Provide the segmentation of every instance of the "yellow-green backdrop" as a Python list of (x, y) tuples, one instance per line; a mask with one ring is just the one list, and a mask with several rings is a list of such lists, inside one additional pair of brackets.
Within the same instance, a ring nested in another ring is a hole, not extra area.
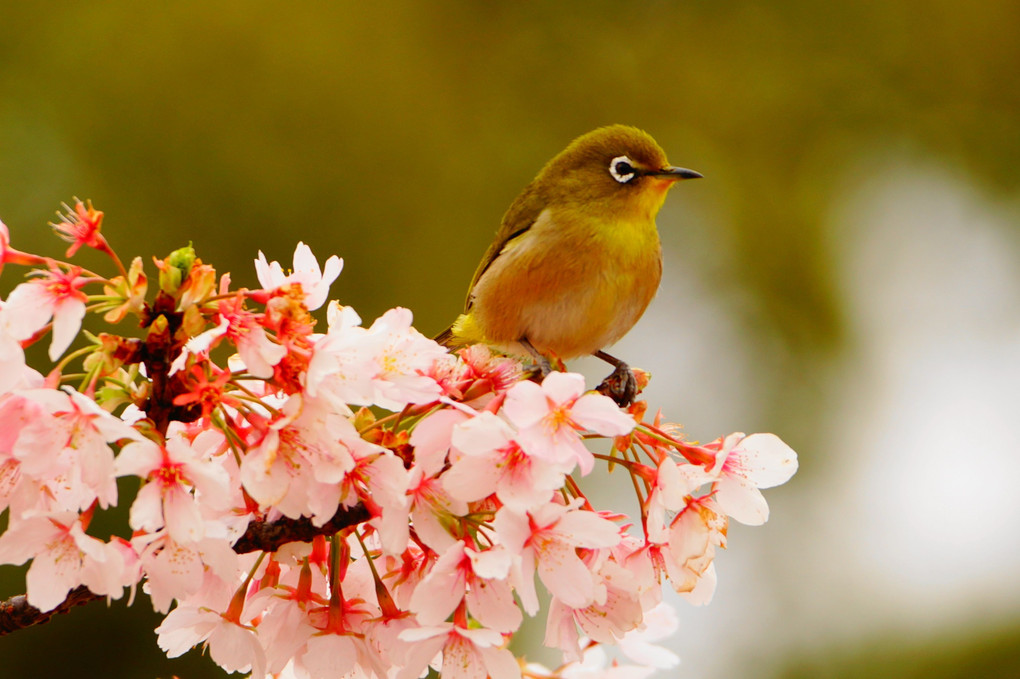
[[(0, 212), (18, 248), (59, 255), (63, 250), (45, 225), (61, 202), (79, 195), (106, 212), (105, 233), (122, 257), (161, 255), (191, 240), (202, 258), (250, 285), (257, 250), (287, 263), (298, 240), (347, 261), (333, 294), (369, 320), (393, 305), (410, 307), (422, 332), (435, 334), (457, 314), (468, 279), (508, 203), (546, 160), (579, 133), (614, 121), (641, 126), (656, 137), (674, 163), (697, 169), (707, 178), (675, 188), (660, 215), (667, 274), (654, 307), (615, 352), (654, 373), (648, 399), (702, 440), (736, 429), (777, 432), (801, 453), (801, 472), (770, 496), (774, 517), (764, 529), (731, 529), (731, 549), (719, 555), (719, 592), (709, 608), (681, 607), (681, 632), (671, 644), (685, 659), (676, 677), (1000, 677), (1020, 675), (1020, 511), (1015, 414), (1020, 398), (1020, 287), (1017, 219), (1020, 206), (1020, 5), (1010, 0), (841, 3), (807, 1), (498, 3), (210, 2), (145, 3), (113, 0), (100, 3), (5, 3), (0, 10)], [(172, 663), (160, 655), (150, 630), (158, 621), (142, 603), (93, 604), (44, 626), (0, 639), (0, 677), (211, 677), (219, 674), (195, 653)], [(3, 597), (21, 590), (20, 571), (2, 567)], [(9, 267), (0, 283), (6, 292), (21, 274)]]

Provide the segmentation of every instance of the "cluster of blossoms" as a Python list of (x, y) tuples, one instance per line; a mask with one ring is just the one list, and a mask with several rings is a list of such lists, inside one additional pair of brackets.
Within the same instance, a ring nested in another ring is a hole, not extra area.
[[(0, 564), (30, 563), (26, 602), (44, 615), (84, 588), (98, 598), (133, 597), (139, 584), (157, 611), (168, 614), (156, 630), (158, 644), (172, 657), (202, 645), (218, 666), (254, 677), (415, 679), (434, 667), (445, 677), (643, 677), (677, 659), (653, 643), (675, 628), (675, 615), (661, 599), (665, 583), (694, 604), (706, 603), (715, 591), (714, 555), (725, 544), (728, 518), (752, 525), (764, 523), (769, 511), (759, 489), (783, 483), (797, 470), (796, 454), (773, 434), (731, 434), (706, 445), (687, 442), (658, 415), (645, 422), (645, 401), (622, 409), (575, 374), (554, 372), (538, 382), (527, 379), (518, 361), (477, 345), (453, 354), (413, 329), (409, 310), (392, 308), (366, 328), (353, 310), (331, 301), (323, 333), (309, 312), (322, 307), (343, 263), (334, 255), (321, 268), (307, 246), (298, 244), (291, 272), (259, 255), (255, 265), (261, 289), (236, 289), (186, 247), (157, 262), (158, 284), (152, 286), (137, 258), (125, 269), (100, 232), (102, 213), (79, 201), (53, 226), (71, 245), (67, 257), (84, 245), (109, 255), (120, 273), (109, 279), (65, 262), (14, 250), (1, 222), (2, 263), (34, 267), (0, 304), (0, 509), (7, 512), (8, 528), (0, 537)], [(555, 669), (522, 663), (507, 648), (524, 618), (541, 612), (535, 574), (548, 594), (545, 644), (563, 651), (564, 665)], [(638, 495), (639, 518), (592, 507), (581, 488), (597, 465), (611, 472)], [(141, 337), (80, 332), (85, 312), (98, 312), (110, 326), (130, 317), (140, 321)], [(129, 502), (129, 525), (116, 535), (89, 534), (95, 513)], [(23, 348), (48, 337), (53, 368), (44, 376), (26, 365)], [(118, 477), (137, 477), (139, 490), (130, 499), (118, 496)], [(634, 666), (621, 666), (602, 652), (604, 645), (618, 645)]]

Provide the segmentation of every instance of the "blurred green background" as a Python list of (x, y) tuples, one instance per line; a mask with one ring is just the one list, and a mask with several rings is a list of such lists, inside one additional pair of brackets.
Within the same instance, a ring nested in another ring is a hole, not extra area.
[[(707, 179), (676, 187), (659, 217), (667, 273), (653, 308), (614, 352), (654, 373), (648, 400), (700, 440), (733, 431), (775, 431), (800, 452), (801, 472), (786, 486), (768, 493), (773, 520), (755, 531), (733, 526), (729, 551), (718, 556), (719, 590), (709, 608), (680, 607), (682, 629), (671, 645), (684, 659), (675, 676), (708, 679), (731, 677), (1020, 677), (1020, 439), (1015, 424), (1020, 395), (1020, 86), (1020, 5), (1010, 0), (849, 3), (808, 2), (358, 3), (177, 2), (160, 5), (117, 0), (100, 3), (4, 3), (0, 11), (0, 213), (19, 249), (61, 255), (47, 224), (62, 200), (89, 198), (105, 213), (104, 232), (122, 257), (163, 255), (191, 240), (204, 260), (249, 286), (258, 249), (287, 264), (298, 240), (308, 242), (321, 260), (336, 252), (347, 262), (333, 293), (369, 321), (391, 306), (408, 306), (425, 334), (439, 332), (461, 308), (465, 287), (506, 206), (545, 162), (581, 132), (616, 121), (641, 126), (658, 139), (673, 163), (700, 170)], [(158, 621), (142, 600), (133, 607), (94, 605), (0, 640), (0, 677), (219, 677), (197, 651), (173, 663), (161, 657), (151, 631)], [(0, 568), (3, 597), (22, 590), (18, 571)], [(9, 290), (21, 273), (8, 268), (0, 285)], [(579, 368), (598, 378), (605, 368), (582, 360)]]

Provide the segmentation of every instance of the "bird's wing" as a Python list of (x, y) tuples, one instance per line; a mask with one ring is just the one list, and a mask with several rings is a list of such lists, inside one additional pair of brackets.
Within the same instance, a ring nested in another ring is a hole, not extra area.
[(465, 305), (465, 311), (469, 311), (472, 305), (474, 288), (480, 279), (493, 263), (508, 247), (512, 245), (534, 225), (542, 211), (544, 201), (540, 200), (533, 184), (527, 187), (510, 206), (504, 216), (495, 238), (483, 257), (474, 275), (470, 285)]

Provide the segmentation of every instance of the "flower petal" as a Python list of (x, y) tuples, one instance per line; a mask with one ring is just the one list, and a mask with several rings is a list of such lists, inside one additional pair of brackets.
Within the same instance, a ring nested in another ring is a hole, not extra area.
[(743, 452), (742, 469), (758, 488), (768, 488), (783, 484), (791, 478), (798, 468), (798, 457), (795, 451), (777, 436), (770, 433), (754, 433), (745, 438), (737, 445)]

